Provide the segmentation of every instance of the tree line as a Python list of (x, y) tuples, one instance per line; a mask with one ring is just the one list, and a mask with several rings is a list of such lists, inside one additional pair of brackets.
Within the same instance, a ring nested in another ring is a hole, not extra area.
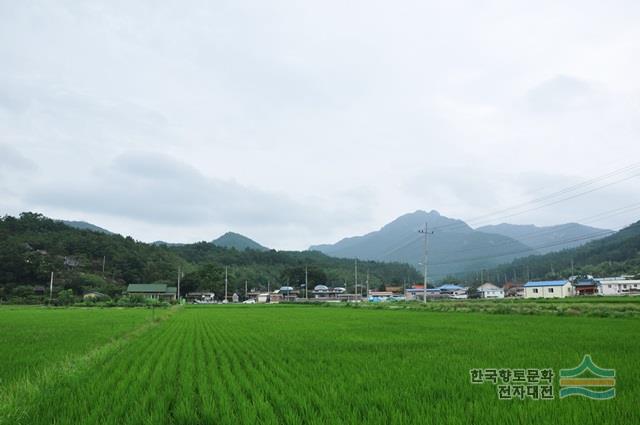
[[(48, 287), (51, 272), (53, 272), (55, 292), (67, 290), (78, 296), (89, 291), (97, 291), (113, 297), (121, 295), (129, 283), (166, 283), (175, 286), (180, 269), (182, 291), (211, 291), (221, 295), (224, 289), (224, 273), (227, 266), (230, 292), (244, 291), (245, 281), (249, 288), (266, 289), (268, 283), (273, 288), (281, 285), (298, 287), (304, 283), (305, 267), (310, 285), (327, 284), (354, 287), (354, 260), (332, 258), (318, 252), (240, 250), (224, 248), (205, 242), (176, 246), (147, 244), (125, 236), (76, 229), (37, 213), (25, 212), (18, 217), (4, 216), (0, 220), (0, 299), (37, 302), (43, 295), (38, 292), (38, 287)], [(420, 281), (420, 276), (414, 268), (406, 264), (363, 261), (359, 263), (360, 283), (364, 284), (368, 271), (370, 287), (375, 288), (388, 284), (401, 284), (406, 281)]]

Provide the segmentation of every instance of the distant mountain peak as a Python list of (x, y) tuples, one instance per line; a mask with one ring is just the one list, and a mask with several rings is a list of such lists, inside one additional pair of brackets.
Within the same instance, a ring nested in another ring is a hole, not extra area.
[(59, 220), (64, 224), (70, 227), (81, 230), (87, 230), (99, 233), (110, 234), (114, 233), (110, 231), (90, 223), (83, 221), (77, 221)]
[(214, 245), (226, 248), (233, 248), (239, 250), (252, 249), (254, 250), (265, 251), (269, 249), (253, 240), (245, 236), (238, 233), (229, 231), (212, 241)]
[[(463, 221), (447, 217), (434, 210), (427, 212), (423, 210), (416, 211), (402, 215), (375, 231), (359, 236), (345, 238), (333, 244), (311, 246), (309, 250), (317, 250), (334, 257), (353, 258), (368, 260), (405, 262), (417, 266), (423, 255), (423, 242), (418, 230), (424, 229), (425, 221), (435, 232), (430, 237), (430, 277), (441, 276), (464, 271), (472, 267), (479, 269), (491, 264), (510, 261), (520, 254), (532, 253), (528, 247), (511, 238), (494, 234), (488, 234), (474, 230)], [(485, 260), (486, 256), (493, 257)]]

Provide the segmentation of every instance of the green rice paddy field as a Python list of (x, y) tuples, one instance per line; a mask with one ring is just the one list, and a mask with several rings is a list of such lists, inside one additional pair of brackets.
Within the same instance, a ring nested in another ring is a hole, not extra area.
[[(438, 312), (407, 309), (326, 308), (319, 306), (192, 306), (153, 313), (145, 309), (90, 309), (0, 308), (0, 423), (5, 424), (323, 424), (354, 423), (397, 424), (640, 424), (640, 320), (636, 317), (599, 317)], [(579, 397), (559, 399), (556, 378), (555, 400), (498, 400), (496, 386), (470, 383), (470, 368), (550, 368), (557, 370), (577, 366), (584, 354), (590, 354), (598, 366), (616, 369), (616, 398), (599, 402)]]

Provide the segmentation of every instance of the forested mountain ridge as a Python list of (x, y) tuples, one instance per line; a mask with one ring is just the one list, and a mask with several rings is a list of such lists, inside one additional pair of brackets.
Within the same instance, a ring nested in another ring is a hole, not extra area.
[(90, 223), (83, 221), (74, 221), (62, 220), (62, 224), (63, 223), (68, 226), (81, 230), (88, 230), (101, 233), (110, 234), (114, 233), (110, 231)]
[[(224, 267), (228, 266), (230, 291), (241, 290), (246, 280), (250, 287), (266, 287), (268, 282), (274, 287), (283, 284), (297, 285), (303, 283), (304, 267), (308, 267), (310, 284), (323, 283), (344, 285), (345, 280), (352, 288), (354, 266), (353, 261), (337, 259), (315, 252), (258, 251), (249, 249), (239, 250), (219, 247), (209, 242), (171, 246), (149, 244), (137, 241), (130, 237), (77, 229), (35, 213), (22, 213), (19, 218), (4, 216), (0, 222), (0, 298), (27, 297), (33, 294), (34, 286), (48, 286), (50, 272), (54, 272), (56, 289), (72, 289), (77, 295), (92, 289), (112, 295), (121, 294), (128, 283), (144, 283), (161, 282), (175, 285), (179, 267), (184, 274), (182, 278), (183, 292), (199, 289), (220, 293), (223, 283)], [(406, 280), (419, 280), (418, 274), (410, 265), (368, 262), (361, 264), (363, 284), (365, 272), (369, 269), (371, 286), (384, 283), (401, 283)]]
[(569, 223), (551, 226), (517, 225), (505, 223), (495, 225), (489, 225), (480, 227), (475, 230), (487, 233), (498, 234), (512, 238), (533, 249), (538, 253), (542, 254), (580, 246), (594, 240), (602, 238), (614, 233), (614, 231), (587, 226), (577, 223)]
[(529, 256), (517, 259), (512, 262), (487, 270), (485, 276), (499, 283), (512, 280), (518, 281), (565, 278), (572, 275), (593, 275), (598, 277), (613, 276), (623, 274), (640, 275), (640, 221), (639, 221), (609, 236), (588, 243), (579, 247), (541, 255)]

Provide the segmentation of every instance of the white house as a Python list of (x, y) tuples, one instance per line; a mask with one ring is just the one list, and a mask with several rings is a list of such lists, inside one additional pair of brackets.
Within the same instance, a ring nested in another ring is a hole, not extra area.
[(505, 294), (503, 289), (496, 286), (488, 282), (481, 285), (477, 288), (477, 292), (478, 292), (481, 298), (504, 298)]
[(600, 282), (599, 291), (599, 295), (636, 295), (640, 294), (640, 280), (634, 280), (626, 279), (623, 277), (611, 277), (609, 278), (596, 278)]
[(569, 296), (574, 296), (573, 289), (571, 282), (567, 280), (559, 280), (557, 281), (550, 281), (528, 282), (524, 285), (524, 298), (563, 298)]

